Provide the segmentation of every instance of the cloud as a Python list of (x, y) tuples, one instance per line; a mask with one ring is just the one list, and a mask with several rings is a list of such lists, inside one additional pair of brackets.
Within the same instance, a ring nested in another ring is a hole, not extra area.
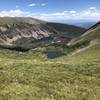
[(28, 7), (40, 6), (44, 7), (45, 5), (46, 7), (47, 3), (39, 3), (41, 4), (31, 3), (33, 4), (29, 4)]
[(41, 6), (46, 6), (47, 4), (46, 3), (42, 3)]
[(88, 9), (80, 11), (70, 10), (66, 10), (61, 12), (51, 13), (45, 14), (41, 14), (41, 18), (43, 19), (52, 20), (100, 20), (100, 10), (98, 10), (94, 7), (91, 7)]
[(29, 17), (27, 16), (31, 13), (22, 11), (20, 9), (16, 9), (16, 10), (5, 11), (1, 11), (0, 13), (0, 17), (6, 17), (4, 16), (9, 17), (25, 17), (23, 16), (27, 17)]
[(97, 8), (95, 7), (91, 7), (88, 9), (94, 10)]
[(40, 19), (45, 20), (51, 21), (54, 20), (100, 20), (100, 10), (98, 10), (94, 7), (90, 7), (89, 9), (80, 11), (70, 10), (66, 10), (61, 12), (51, 13), (40, 13), (26, 12), (19, 9), (7, 11), (1, 11), (0, 13), (0, 17), (8, 16), (11, 17), (31, 17)]
[(37, 5), (34, 3), (28, 5), (29, 7), (33, 7)]

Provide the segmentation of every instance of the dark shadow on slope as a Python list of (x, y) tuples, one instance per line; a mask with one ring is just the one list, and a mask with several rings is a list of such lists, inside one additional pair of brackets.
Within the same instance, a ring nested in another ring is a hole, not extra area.
[(5, 49), (12, 50), (20, 52), (21, 51), (22, 52), (26, 52), (30, 50), (29, 48), (17, 47), (4, 46), (0, 46), (0, 49)]

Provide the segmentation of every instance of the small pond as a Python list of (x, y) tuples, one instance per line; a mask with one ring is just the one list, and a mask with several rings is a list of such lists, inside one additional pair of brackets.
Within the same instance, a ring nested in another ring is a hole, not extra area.
[(48, 58), (52, 59), (58, 57), (65, 55), (65, 54), (60, 51), (48, 51), (46, 54)]

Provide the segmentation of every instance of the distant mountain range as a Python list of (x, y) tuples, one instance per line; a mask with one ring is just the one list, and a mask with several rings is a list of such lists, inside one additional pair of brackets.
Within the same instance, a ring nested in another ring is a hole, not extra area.
[(52, 22), (57, 22), (67, 24), (76, 26), (81, 27), (87, 29), (96, 24), (98, 21), (86, 20), (56, 20)]
[(72, 24), (86, 29), (87, 29), (91, 27), (97, 23), (98, 22), (83, 22), (79, 23), (74, 23)]

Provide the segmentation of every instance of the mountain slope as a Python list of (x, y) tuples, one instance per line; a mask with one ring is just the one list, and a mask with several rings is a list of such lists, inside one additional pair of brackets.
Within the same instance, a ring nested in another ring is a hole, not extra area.
[(66, 35), (72, 38), (76, 37), (80, 35), (86, 31), (85, 29), (77, 26), (65, 24), (57, 23), (48, 23), (48, 25), (54, 28), (58, 31), (62, 33), (60, 34)]
[(96, 42), (96, 44), (100, 42), (100, 22), (99, 22), (93, 26), (86, 31), (85, 33), (78, 37), (72, 40), (70, 40), (72, 41), (67, 44), (71, 45), (76, 45), (87, 44), (91, 42), (93, 44), (95, 44)]
[[(54, 29), (46, 25), (47, 22), (38, 20), (37, 19), (27, 18), (0, 18), (0, 44), (7, 45), (18, 45), (22, 44), (23, 46), (23, 41), (24, 39), (24, 44), (32, 41), (32, 40), (44, 38), (44, 37), (48, 37), (52, 34), (57, 33)], [(17, 43), (18, 42), (20, 43)]]
[[(74, 55), (70, 55), (66, 56), (66, 55), (56, 58), (52, 60), (48, 59), (44, 51), (49, 49), (50, 51), (50, 48), (46, 49), (45, 47), (41, 48), (41, 47), (31, 50), (27, 52), (19, 52), (8, 50), (0, 50), (0, 99), (3, 100), (34, 100), (85, 100), (99, 100), (100, 96), (100, 49), (100, 45), (96, 44), (96, 45), (93, 46), (84, 51)], [(36, 28), (41, 34), (41, 30), (47, 30), (48, 33), (48, 31), (47, 26), (42, 29), (39, 27), (33, 24), (29, 24), (23, 23), (11, 25), (6, 23), (6, 25), (1, 25), (0, 39), (2, 39), (8, 43), (7, 39), (11, 39), (9, 36), (11, 35), (14, 39), (16, 35), (16, 34), (20, 36), (17, 41), (13, 41), (11, 47), (13, 44), (17, 44), (17, 45), (22, 43), (22, 46), (26, 44), (25, 42), (29, 43), (27, 44), (29, 45), (32, 37), (27, 38), (26, 35), (28, 36), (31, 34), (30, 30), (31, 28), (31, 31), (36, 30), (32, 28)], [(81, 36), (77, 38), (71, 43), (80, 43), (79, 39), (80, 40), (83, 41), (87, 41), (89, 38), (89, 42), (92, 41), (97, 41), (97, 43), (100, 39), (99, 34), (99, 27), (100, 27), (99, 23), (92, 27), (85, 33)], [(50, 36), (54, 37), (51, 34), (51, 30), (54, 30), (54, 33), (52, 32), (55, 38), (57, 36), (62, 32), (60, 32), (54, 28), (48, 26), (50, 30)], [(33, 40), (33, 44), (38, 42), (39, 40), (40, 39), (33, 37), (36, 38), (31, 40)], [(5, 27), (7, 24), (7, 29), (5, 32)], [(38, 32), (33, 31), (33, 35)], [(65, 51), (68, 52), (68, 48), (66, 48)], [(46, 37), (46, 39), (51, 39), (50, 38), (50, 37)], [(56, 52), (57, 50), (58, 49), (62, 49), (56, 47)], [(42, 27), (41, 25), (45, 25), (43, 24), (38, 24)], [(44, 37), (42, 40), (45, 41)], [(23, 33), (25, 36), (21, 35)]]
[[(73, 26), (57, 24), (53, 23), (52, 24), (48, 22), (35, 19), (31, 18), (19, 18), (21, 17), (17, 18), (4, 17), (0, 18), (0, 45), (3, 46), (9, 46), (13, 47), (12, 46), (16, 47), (16, 46), (20, 47), (24, 47), (27, 48), (25, 47), (31, 48), (35, 47), (35, 44), (40, 45), (41, 43), (41, 38), (42, 40), (42, 41), (49, 42), (54, 40), (57, 41), (63, 36), (64, 38), (66, 34), (66, 39), (68, 42), (71, 38), (72, 40), (72, 34), (70, 37), (70, 34), (74, 31), (72, 30), (71, 29), (71, 28), (75, 30), (74, 35), (73, 33), (73, 37), (75, 37), (82, 33), (82, 32), (86, 30), (85, 29)], [(37, 40), (40, 40), (38, 44), (37, 41)], [(61, 33), (66, 33), (65, 35)], [(44, 42), (43, 43), (44, 45)]]

